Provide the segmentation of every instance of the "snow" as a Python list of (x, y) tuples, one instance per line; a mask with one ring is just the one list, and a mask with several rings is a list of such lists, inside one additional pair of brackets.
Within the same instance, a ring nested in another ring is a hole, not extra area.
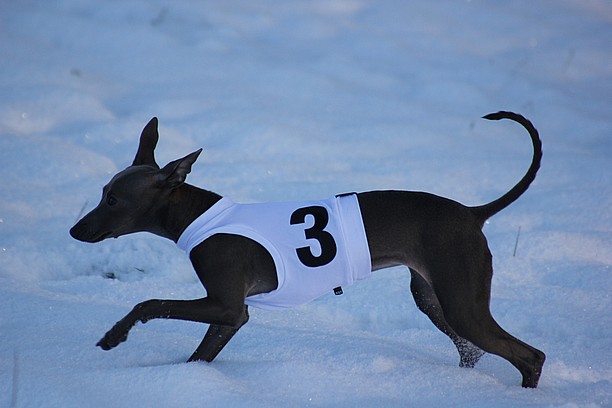
[[(389, 406), (604, 407), (612, 405), (612, 174), (610, 158), (612, 151), (612, 7), (607, 0), (418, 1), (318, 0), (203, 2), (153, 0), (91, 1), (0, 1), (0, 345), (0, 407), (148, 406), (152, 407)], [(244, 202), (323, 198), (339, 192), (392, 188), (430, 191), (474, 206), (497, 198), (523, 175), (532, 157), (528, 137), (517, 124), (479, 120), (482, 115), (502, 109), (520, 112), (535, 122), (544, 143), (544, 163), (530, 191), (484, 226), (495, 259), (491, 309), (498, 322), (511, 333), (548, 354), (538, 389), (522, 390), (518, 372), (502, 358), (486, 355), (474, 370), (459, 368), (455, 347), (413, 306), (407, 270), (396, 268), (378, 272), (368, 280), (288, 312), (251, 311), (252, 318), (213, 363), (184, 363), (201, 339), (206, 325), (158, 320), (134, 327), (127, 342), (107, 353), (94, 346), (101, 336), (137, 302), (151, 298), (196, 298), (204, 294), (186, 257), (172, 242), (144, 233), (91, 245), (73, 241), (67, 232), (78, 217), (96, 205), (102, 185), (132, 161), (140, 131), (152, 116), (160, 117), (159, 163), (205, 148), (188, 181)]]

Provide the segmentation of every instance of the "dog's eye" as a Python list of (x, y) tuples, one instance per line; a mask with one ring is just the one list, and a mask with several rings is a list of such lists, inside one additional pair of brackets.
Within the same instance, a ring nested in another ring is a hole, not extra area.
[(113, 196), (112, 195), (108, 197), (106, 201), (109, 206), (115, 206), (113, 205), (117, 204), (117, 199)]

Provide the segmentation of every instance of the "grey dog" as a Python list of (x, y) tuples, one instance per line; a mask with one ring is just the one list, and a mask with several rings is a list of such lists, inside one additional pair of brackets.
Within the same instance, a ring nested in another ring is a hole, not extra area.
[[(468, 207), (449, 199), (422, 192), (398, 191), (370, 191), (356, 194), (371, 260), (371, 271), (398, 265), (408, 266), (411, 276), (411, 290), (417, 306), (433, 323), (454, 342), (460, 355), (460, 365), (471, 368), (485, 352), (495, 354), (507, 360), (521, 372), (523, 387), (536, 387), (545, 361), (544, 353), (510, 335), (500, 327), (491, 315), (489, 307), (492, 272), (492, 257), (482, 230), (485, 221), (509, 205), (525, 192), (535, 178), (542, 157), (541, 142), (534, 126), (522, 116), (511, 112), (499, 112), (485, 116), (488, 120), (510, 119), (522, 125), (530, 135), (534, 151), (532, 162), (527, 172), (517, 184), (500, 198), (482, 206)], [(191, 251), (190, 258), (196, 272), (207, 293), (206, 297), (194, 300), (148, 300), (137, 305), (108, 332), (97, 345), (107, 351), (127, 339), (129, 330), (137, 323), (157, 318), (179, 319), (210, 324), (207, 333), (189, 361), (212, 361), (234, 335), (248, 320), (248, 308), (244, 302), (248, 297), (274, 292), (279, 284), (274, 261), (264, 246), (252, 239), (238, 234), (219, 233), (206, 239)], [(221, 195), (185, 183), (186, 177), (200, 153), (201, 149), (160, 168), (153, 157), (158, 138), (157, 119), (153, 118), (142, 131), (139, 147), (132, 165), (120, 172), (104, 187), (101, 202), (69, 231), (78, 240), (92, 243), (144, 230), (177, 242), (180, 236), (191, 223), (221, 200)], [(306, 231), (315, 234), (310, 237), (322, 244), (327, 232), (315, 226)]]

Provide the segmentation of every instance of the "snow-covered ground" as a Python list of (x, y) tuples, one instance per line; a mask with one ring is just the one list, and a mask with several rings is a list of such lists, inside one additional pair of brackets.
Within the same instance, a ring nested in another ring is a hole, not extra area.
[[(0, 1), (0, 406), (31, 407), (346, 407), (389, 406), (603, 407), (612, 405), (612, 4), (607, 0), (435, 1), (313, 0), (259, 1), (73, 0)], [(252, 311), (252, 319), (213, 363), (183, 364), (198, 344), (207, 326), (188, 322), (156, 321), (134, 327), (128, 342), (107, 353), (95, 347), (97, 340), (136, 303), (149, 298), (197, 298), (204, 294), (185, 256), (172, 242), (143, 233), (89, 246), (71, 239), (67, 231), (78, 217), (97, 203), (102, 185), (133, 159), (140, 130), (152, 116), (160, 117), (159, 161), (164, 163), (201, 147), (205, 148), (188, 181), (244, 202), (323, 198), (340, 192), (387, 188), (426, 190), (472, 205), (488, 202), (505, 192), (523, 175), (532, 157), (529, 140), (523, 129), (507, 121), (490, 123), (478, 117), (501, 109), (518, 111), (534, 121), (544, 141), (544, 164), (529, 192), (484, 227), (494, 255), (492, 313), (509, 332), (548, 353), (539, 389), (522, 390), (518, 372), (502, 358), (486, 355), (474, 370), (460, 369), (454, 346), (413, 306), (407, 270), (399, 268), (378, 272), (369, 280), (346, 289), (343, 297), (328, 296), (288, 312)]]

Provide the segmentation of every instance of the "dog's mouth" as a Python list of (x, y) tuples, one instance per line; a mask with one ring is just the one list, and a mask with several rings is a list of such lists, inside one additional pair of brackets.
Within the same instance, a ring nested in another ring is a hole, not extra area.
[(110, 238), (118, 238), (118, 235), (113, 233), (114, 232), (106, 232), (92, 238), (92, 240), (88, 242), (95, 243), (96, 243), (104, 240)]
[(108, 238), (116, 238), (119, 236), (111, 231), (99, 233), (89, 231), (87, 226), (81, 226), (77, 224), (70, 230), (70, 234), (73, 238), (83, 242), (92, 243), (96, 243), (104, 240)]
[(106, 232), (108, 233), (101, 234), (100, 236), (96, 237), (94, 242), (99, 242), (104, 240), (108, 238), (116, 238), (118, 237), (111, 232)]

